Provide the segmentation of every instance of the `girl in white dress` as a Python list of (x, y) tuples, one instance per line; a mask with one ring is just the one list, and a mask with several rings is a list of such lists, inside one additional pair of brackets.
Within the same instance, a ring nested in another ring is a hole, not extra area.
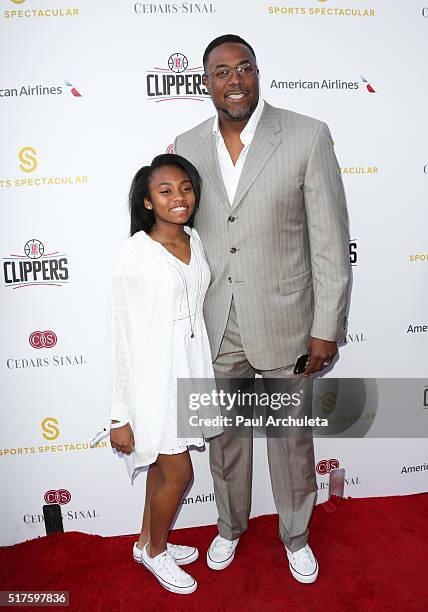
[[(177, 434), (177, 378), (214, 379), (209, 343), (203, 317), (203, 300), (210, 281), (210, 273), (199, 236), (192, 227), (194, 215), (199, 204), (201, 185), (198, 172), (190, 162), (180, 156), (170, 154), (157, 156), (150, 165), (139, 169), (132, 183), (129, 200), (131, 223), (130, 237), (124, 241), (113, 273), (113, 393), (110, 440), (113, 448), (125, 454), (127, 465), (132, 481), (144, 466), (149, 466), (146, 484), (146, 496), (141, 533), (133, 549), (134, 559), (154, 574), (164, 588), (177, 593), (190, 593), (197, 589), (197, 582), (179, 567), (198, 559), (197, 548), (168, 544), (167, 539), (171, 524), (193, 475), (188, 446), (204, 446), (203, 431), (195, 429), (195, 438), (180, 438)], [(211, 430), (210, 435), (221, 433), (219, 428)]]

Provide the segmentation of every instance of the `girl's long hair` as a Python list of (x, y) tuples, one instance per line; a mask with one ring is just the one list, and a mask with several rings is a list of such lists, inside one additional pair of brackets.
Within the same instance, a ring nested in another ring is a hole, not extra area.
[(195, 196), (195, 208), (186, 225), (192, 227), (195, 214), (199, 205), (201, 193), (201, 178), (198, 172), (191, 162), (179, 155), (175, 154), (163, 154), (155, 157), (149, 166), (144, 166), (138, 171), (133, 179), (130, 189), (129, 196), (130, 228), (130, 236), (141, 230), (149, 233), (156, 220), (153, 210), (145, 208), (144, 203), (144, 199), (150, 199), (150, 194), (149, 185), (152, 174), (157, 169), (164, 166), (176, 166), (182, 169), (187, 175), (192, 185)]

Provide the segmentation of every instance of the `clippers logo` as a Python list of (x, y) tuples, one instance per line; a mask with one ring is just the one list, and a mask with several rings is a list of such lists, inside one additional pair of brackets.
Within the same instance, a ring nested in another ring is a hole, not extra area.
[(319, 461), (316, 466), (316, 472), (321, 475), (325, 475), (329, 473), (333, 470), (339, 468), (339, 461), (336, 459), (325, 459)]
[(5, 287), (16, 289), (31, 286), (60, 286), (67, 283), (69, 276), (67, 256), (57, 251), (46, 253), (44, 245), (39, 239), (31, 239), (24, 244), (24, 255), (14, 254), (10, 254), (8, 258), (4, 258), (3, 269)]
[(186, 57), (181, 53), (173, 53), (168, 60), (168, 65), (171, 71), (178, 73), (184, 72), (188, 67), (188, 61)]
[(37, 259), (43, 256), (44, 252), (44, 246), (41, 241), (36, 239), (32, 239), (25, 244), (24, 248), (24, 252), (27, 257), (33, 259)]
[(68, 490), (62, 489), (57, 490), (50, 490), (46, 492), (44, 496), (44, 500), (46, 504), (56, 504), (65, 505), (71, 501), (71, 494)]
[(146, 83), (147, 99), (157, 102), (180, 100), (203, 101), (210, 96), (203, 83), (203, 66), (189, 68), (189, 63), (187, 57), (181, 53), (177, 52), (171, 55), (167, 61), (167, 68), (155, 67), (151, 70), (146, 70)]
[(34, 331), (29, 337), (29, 342), (32, 347), (36, 349), (51, 348), (55, 346), (57, 342), (57, 338), (56, 334), (52, 331)]
[(364, 84), (366, 88), (369, 93), (376, 93), (375, 90), (368, 80), (362, 75), (361, 74), (361, 79)]
[(64, 82), (67, 87), (72, 95), (75, 97), (81, 97), (81, 93), (76, 89), (72, 83), (65, 79), (63, 79)]

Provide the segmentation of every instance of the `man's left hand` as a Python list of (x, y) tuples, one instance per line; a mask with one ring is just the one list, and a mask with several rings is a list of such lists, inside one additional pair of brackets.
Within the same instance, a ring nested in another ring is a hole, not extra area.
[(308, 376), (317, 372), (328, 366), (332, 361), (337, 353), (337, 343), (334, 341), (329, 341), (313, 337), (309, 337), (308, 345), (308, 352), (310, 355), (305, 368), (304, 376)]

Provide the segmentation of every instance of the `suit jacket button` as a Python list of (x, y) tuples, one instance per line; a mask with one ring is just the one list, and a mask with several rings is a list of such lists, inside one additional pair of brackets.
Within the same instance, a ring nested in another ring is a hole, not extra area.
[(230, 253), (236, 253), (237, 249), (234, 247), (233, 246), (230, 250)]
[(229, 216), (228, 220), (229, 222), (233, 222), (235, 221), (235, 217), (231, 216)]

